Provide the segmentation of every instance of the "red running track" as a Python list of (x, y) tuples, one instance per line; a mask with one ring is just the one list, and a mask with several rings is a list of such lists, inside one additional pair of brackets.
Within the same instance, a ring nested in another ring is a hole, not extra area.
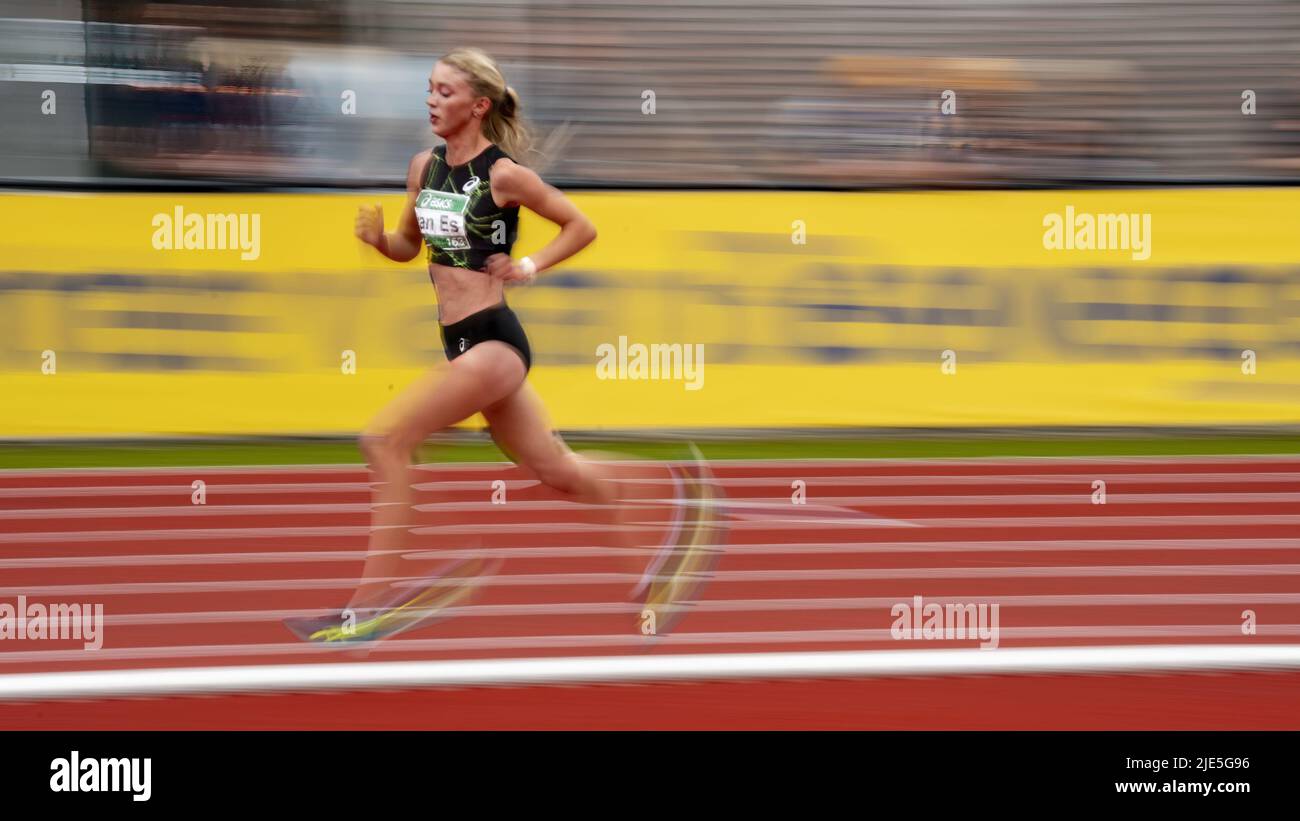
[[(78, 640), (0, 640), (0, 685), (23, 674), (309, 664), (750, 653), (974, 649), (980, 640), (897, 640), (891, 634), (896, 603), (996, 603), (999, 613), (998, 649), (1223, 645), (1247, 647), (1300, 645), (1300, 457), (720, 462), (714, 469), (727, 494), (729, 531), (724, 555), (701, 598), (671, 635), (643, 636), (638, 603), (627, 598), (651, 552), (616, 547), (597, 510), (565, 503), (509, 465), (428, 465), (418, 491), (415, 548), (425, 551), (479, 551), (502, 557), (505, 563), (453, 617), (389, 640), (364, 657), (299, 643), (281, 625), (282, 618), (340, 607), (357, 580), (368, 537), (370, 492), (365, 471), (354, 467), (16, 472), (0, 474), (0, 602), (96, 602), (105, 607), (104, 647), (86, 652)], [(1037, 675), (811, 678), (504, 687), (495, 686), (0, 702), (0, 727), (408, 727), (1229, 728), (1300, 728), (1300, 676), (1291, 672), (1082, 675), (1063, 671)], [(672, 511), (662, 506), (642, 511), (634, 536), (646, 545), (661, 537)], [(206, 482), (206, 504), (192, 505), (193, 481)], [(505, 482), (506, 504), (491, 503), (495, 480)], [(807, 504), (793, 504), (794, 482), (806, 486)], [(1106, 504), (1093, 503), (1097, 480), (1105, 482)], [(1242, 630), (1246, 610), (1254, 612), (1254, 634)]]

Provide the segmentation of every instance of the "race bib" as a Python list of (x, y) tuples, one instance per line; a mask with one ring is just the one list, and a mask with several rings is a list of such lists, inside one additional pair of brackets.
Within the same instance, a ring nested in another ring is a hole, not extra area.
[(421, 233), (431, 246), (444, 250), (466, 250), (471, 247), (465, 231), (465, 216), (470, 197), (459, 193), (436, 191), (427, 188), (420, 191), (415, 206), (415, 211)]

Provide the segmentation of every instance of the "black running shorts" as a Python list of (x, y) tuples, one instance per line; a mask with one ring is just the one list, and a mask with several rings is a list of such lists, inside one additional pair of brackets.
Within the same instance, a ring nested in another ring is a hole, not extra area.
[(449, 325), (440, 325), (446, 356), (450, 362), (479, 343), (492, 340), (504, 342), (514, 348), (524, 362), (526, 372), (531, 369), (531, 350), (526, 336), (518, 317), (503, 301), (497, 305), (484, 309)]

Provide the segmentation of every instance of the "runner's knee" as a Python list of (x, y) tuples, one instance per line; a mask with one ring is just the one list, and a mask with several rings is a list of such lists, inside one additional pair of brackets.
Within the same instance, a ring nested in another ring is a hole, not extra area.
[(576, 492), (579, 488), (582, 476), (581, 464), (573, 454), (557, 451), (555, 455), (536, 464), (533, 468), (542, 483), (559, 491), (571, 493)]
[(378, 466), (386, 466), (397, 463), (406, 464), (412, 452), (418, 444), (399, 432), (374, 430), (368, 430), (362, 434), (359, 440), (359, 448), (370, 464)]

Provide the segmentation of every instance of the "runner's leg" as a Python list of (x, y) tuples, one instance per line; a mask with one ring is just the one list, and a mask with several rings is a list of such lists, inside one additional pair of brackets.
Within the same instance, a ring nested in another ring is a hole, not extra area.
[(376, 415), (361, 435), (360, 446), (375, 476), (370, 544), (362, 580), (347, 607), (368, 607), (390, 590), (388, 578), (409, 575), (410, 563), (402, 561), (402, 552), (407, 548), (414, 492), (413, 454), (428, 435), (457, 423), (514, 392), (526, 377), (523, 363), (510, 347), (500, 342), (487, 342), (477, 345), (447, 364), (422, 375)]

